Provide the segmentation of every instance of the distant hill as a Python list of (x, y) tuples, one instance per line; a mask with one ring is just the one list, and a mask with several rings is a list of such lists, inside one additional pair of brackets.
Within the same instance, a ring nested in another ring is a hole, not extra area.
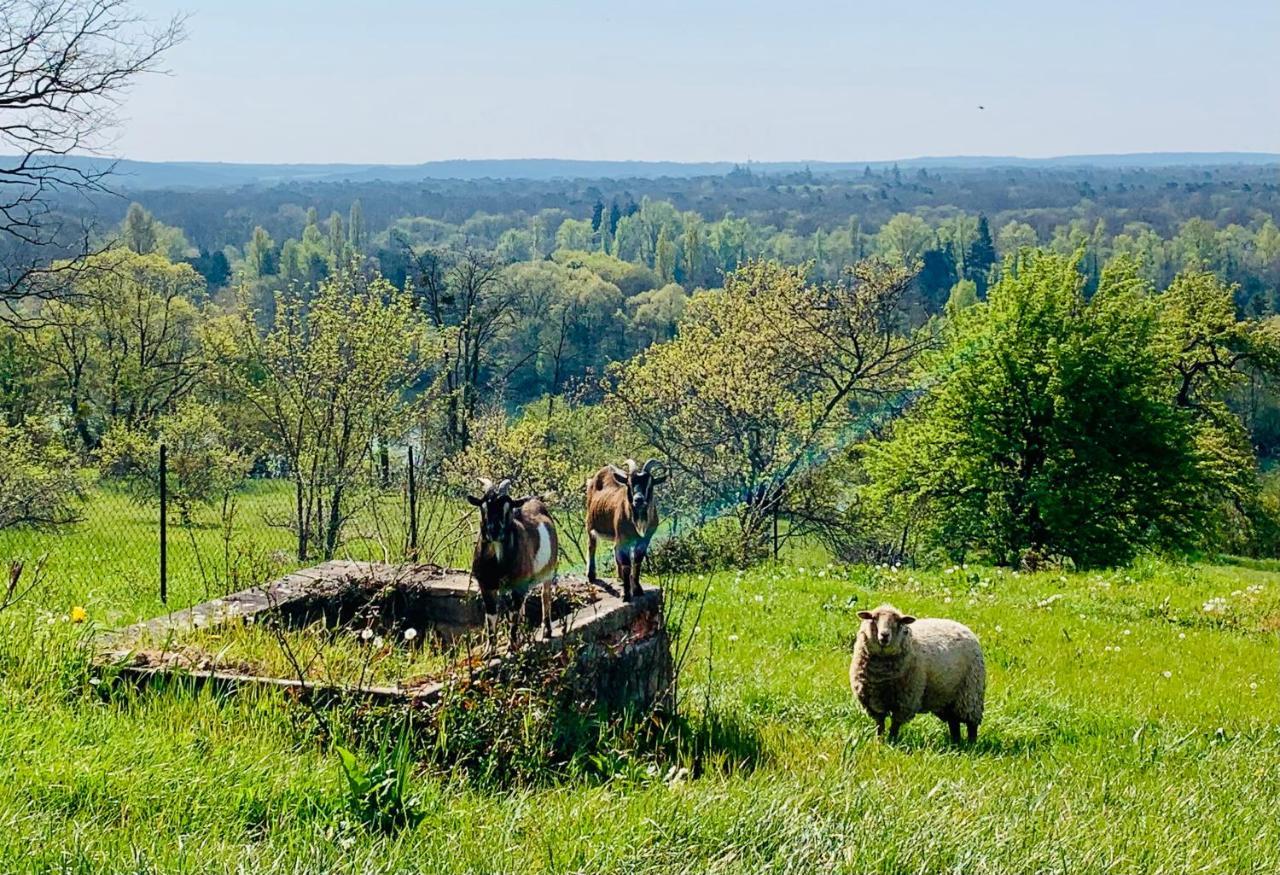
[(150, 162), (74, 156), (60, 160), (92, 170), (102, 170), (114, 164), (114, 186), (126, 190), (173, 188), (216, 188), (300, 182), (415, 182), (429, 180), (527, 179), (532, 180), (575, 179), (644, 179), (722, 176), (743, 168), (760, 175), (776, 175), (810, 171), (818, 175), (862, 172), (867, 166), (877, 171), (888, 167), (969, 170), (1005, 167), (1042, 168), (1097, 167), (1106, 168), (1152, 168), (1181, 166), (1280, 165), (1280, 153), (1211, 152), (1076, 155), (1046, 158), (1024, 158), (1009, 156), (949, 156), (908, 158), (895, 161), (861, 161), (839, 162), (812, 161), (736, 163), (732, 162), (608, 161), (552, 159), (495, 159), (434, 161), (411, 165), (377, 164), (245, 164), (210, 162)]

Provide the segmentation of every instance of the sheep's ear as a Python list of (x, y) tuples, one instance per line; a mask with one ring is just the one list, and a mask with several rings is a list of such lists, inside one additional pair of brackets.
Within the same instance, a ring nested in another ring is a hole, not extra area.
[(903, 615), (898, 620), (899, 625), (909, 625), (915, 622), (916, 618), (913, 616), (907, 615)]
[(871, 620), (875, 617), (871, 612), (867, 611), (859, 611), (857, 615), (860, 619), (865, 620)]

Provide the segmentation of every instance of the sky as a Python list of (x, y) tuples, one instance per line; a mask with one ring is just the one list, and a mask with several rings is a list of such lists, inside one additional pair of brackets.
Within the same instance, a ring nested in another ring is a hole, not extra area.
[(783, 2), (453, 0), (449, 2), (290, 0), (134, 0), (139, 12), (155, 20), (185, 12), (189, 37), (166, 58), (167, 75), (146, 77), (129, 94), (110, 153), (133, 159), (292, 163), (410, 163), (453, 158), (549, 158), (707, 161), (874, 160), (947, 155), (1052, 155), (1157, 151), (1280, 151), (1280, 1), (1021, 0), (1013, 2), (787, 0)]

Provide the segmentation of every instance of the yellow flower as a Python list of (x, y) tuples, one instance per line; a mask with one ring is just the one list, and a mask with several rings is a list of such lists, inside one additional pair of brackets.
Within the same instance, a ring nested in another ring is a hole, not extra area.
[(80, 623), (85, 621), (88, 617), (87, 611), (82, 606), (73, 606), (70, 612), (70, 620), (74, 623)]

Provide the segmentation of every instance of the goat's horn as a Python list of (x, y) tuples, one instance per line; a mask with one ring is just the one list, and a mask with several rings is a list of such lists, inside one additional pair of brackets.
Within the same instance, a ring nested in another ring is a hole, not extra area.
[(656, 458), (650, 458), (645, 463), (642, 470), (646, 473), (650, 473), (654, 467), (661, 464)]
[(626, 465), (629, 473), (633, 473), (637, 466), (637, 464), (634, 459), (626, 459)]
[(507, 495), (511, 485), (512, 481), (509, 479), (504, 479), (497, 485), (497, 491), (499, 495)]
[(493, 481), (488, 478), (483, 477), (479, 477), (478, 480), (481, 485), (487, 494), (493, 487)]

